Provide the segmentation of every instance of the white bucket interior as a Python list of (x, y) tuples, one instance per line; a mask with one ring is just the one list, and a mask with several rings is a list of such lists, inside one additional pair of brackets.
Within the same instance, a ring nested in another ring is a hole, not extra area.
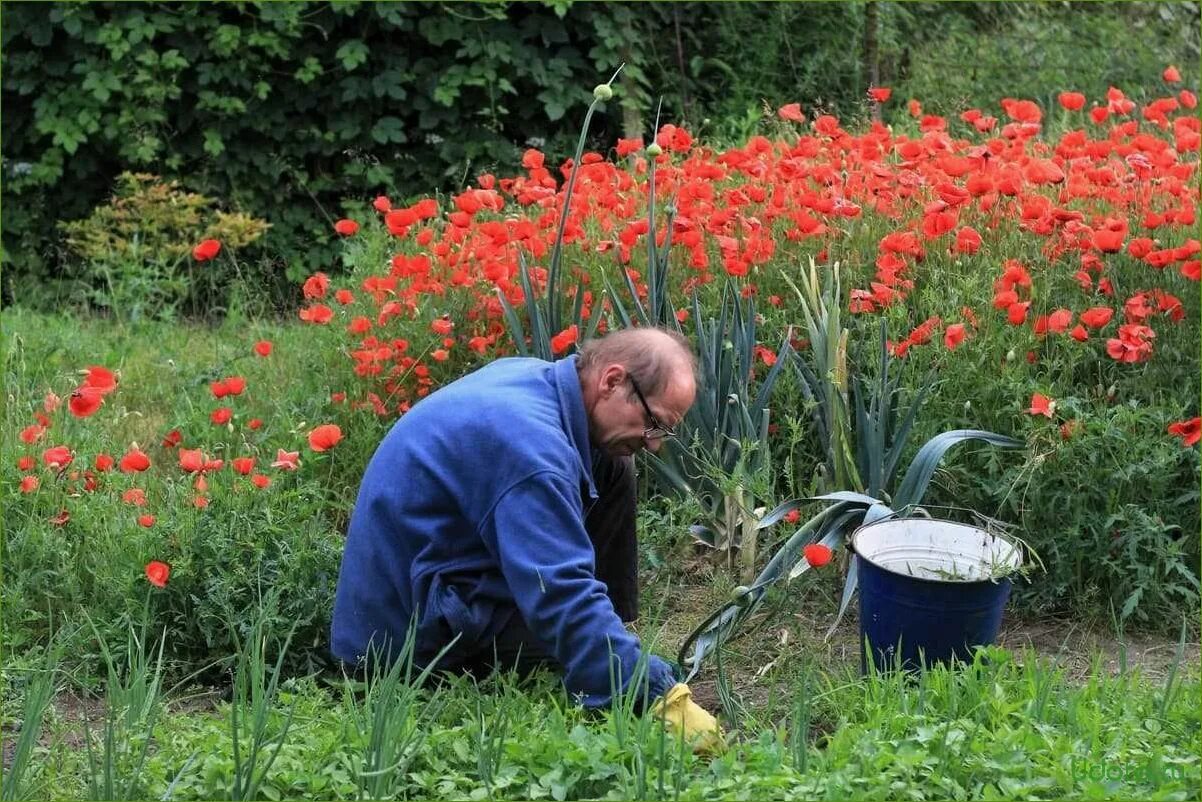
[(1010, 574), (1022, 564), (1022, 557), (1018, 547), (981, 529), (958, 523), (920, 518), (909, 518), (884, 521), (863, 527), (853, 534), (852, 541), (855, 552), (861, 557), (888, 571), (927, 580), (968, 582), (985, 580)]

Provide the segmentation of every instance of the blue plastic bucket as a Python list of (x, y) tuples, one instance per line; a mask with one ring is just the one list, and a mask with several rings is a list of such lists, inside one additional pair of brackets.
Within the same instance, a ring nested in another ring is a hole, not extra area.
[(850, 541), (858, 563), (862, 668), (866, 672), (865, 639), (876, 669), (887, 670), (899, 667), (910, 670), (953, 659), (971, 660), (974, 646), (992, 644), (999, 631), (1004, 607), (1011, 591), (1011, 581), (1006, 577), (1022, 565), (1020, 548), (981, 529), (953, 522), (921, 518), (883, 520), (857, 529)]

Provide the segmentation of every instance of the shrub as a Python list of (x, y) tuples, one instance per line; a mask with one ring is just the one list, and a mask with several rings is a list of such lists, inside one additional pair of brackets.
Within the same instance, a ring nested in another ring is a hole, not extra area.
[[(170, 318), (183, 311), (205, 315), (222, 307), (238, 268), (229, 251), (256, 242), (271, 227), (264, 221), (239, 212), (228, 212), (214, 208), (215, 202), (204, 195), (183, 190), (178, 181), (166, 181), (147, 173), (121, 173), (112, 198), (81, 220), (60, 224), (68, 251), (75, 257), (68, 269), (75, 293), (93, 307), (127, 319)], [(192, 249), (203, 240), (218, 240), (226, 254), (197, 269)]]

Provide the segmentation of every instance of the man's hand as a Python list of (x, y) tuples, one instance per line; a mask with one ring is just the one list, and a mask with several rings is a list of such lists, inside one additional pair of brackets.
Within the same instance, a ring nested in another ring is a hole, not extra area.
[(696, 753), (707, 755), (721, 754), (726, 748), (722, 732), (715, 717), (692, 700), (691, 691), (687, 684), (677, 683), (660, 699), (651, 708), (651, 714), (664, 721), (665, 725), (675, 737), (683, 737)]

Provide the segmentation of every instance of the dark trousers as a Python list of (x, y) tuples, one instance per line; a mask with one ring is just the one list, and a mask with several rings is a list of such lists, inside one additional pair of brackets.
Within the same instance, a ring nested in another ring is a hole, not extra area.
[[(639, 610), (638, 591), (638, 556), (636, 534), (636, 476), (633, 457), (612, 457), (602, 452), (594, 452), (593, 475), (598, 497), (595, 501), (585, 498), (585, 528), (594, 547), (596, 578), (606, 586), (607, 594), (621, 620), (627, 622), (637, 619)], [(496, 669), (514, 669), (523, 674), (544, 665), (555, 667), (556, 663), (546, 643), (528, 629), (520, 613), (515, 609), (506, 626), (501, 629), (491, 643), (483, 644), (461, 667), (478, 676), (485, 675)], [(452, 670), (460, 667), (446, 666)]]

